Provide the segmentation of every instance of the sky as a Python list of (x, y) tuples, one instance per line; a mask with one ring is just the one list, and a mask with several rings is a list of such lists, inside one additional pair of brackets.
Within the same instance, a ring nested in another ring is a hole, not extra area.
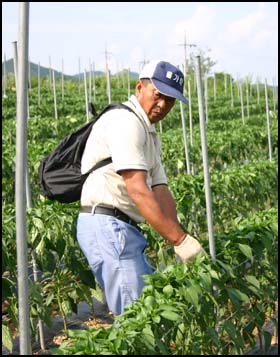
[[(91, 62), (96, 70), (105, 71), (105, 52), (107, 52), (108, 65), (112, 74), (125, 68), (139, 73), (144, 61), (156, 59), (168, 61), (182, 68), (185, 54), (183, 44), (186, 43), (186, 56), (197, 55), (200, 49), (216, 63), (211, 72), (229, 72), (235, 79), (249, 76), (254, 82), (257, 78), (278, 84), (278, 2), (125, 2), (30, 2), (29, 15), (29, 57), (32, 62), (61, 71), (63, 62), (64, 73), (72, 75), (79, 72), (79, 61), (81, 72), (88, 69)], [(2, 2), (2, 63), (4, 59), (4, 53), (7, 60), (13, 57), (13, 49), (12, 42), (18, 40), (19, 17), (19, 2)]]

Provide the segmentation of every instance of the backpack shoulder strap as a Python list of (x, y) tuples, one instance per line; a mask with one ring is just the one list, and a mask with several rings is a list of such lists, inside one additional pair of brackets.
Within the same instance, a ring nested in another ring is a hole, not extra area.
[[(138, 114), (134, 113), (136, 112), (128, 106), (122, 103), (118, 102), (114, 103), (111, 103), (104, 108), (97, 116), (94, 121), (95, 122), (104, 114), (108, 111), (114, 109), (125, 109), (130, 111), (131, 112), (132, 112), (139, 118)], [(83, 175), (87, 175), (89, 174), (95, 170), (108, 164), (112, 162), (112, 158), (110, 157), (108, 158), (106, 158), (101, 161), (97, 163), (88, 171)]]
[(114, 103), (111, 103), (104, 108), (101, 113), (97, 116), (96, 120), (98, 119), (106, 112), (113, 109), (125, 109), (133, 113), (140, 119), (139, 115), (131, 108), (128, 106), (122, 103), (118, 102)]

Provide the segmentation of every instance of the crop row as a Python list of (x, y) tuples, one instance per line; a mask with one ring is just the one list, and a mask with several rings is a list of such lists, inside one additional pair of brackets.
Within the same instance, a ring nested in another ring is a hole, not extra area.
[[(106, 353), (148, 353), (191, 354), (236, 353), (244, 350), (253, 340), (253, 329), (262, 327), (264, 312), (273, 305), (275, 298), (275, 266), (276, 209), (268, 209), (276, 206), (278, 201), (277, 182), (277, 121), (272, 117), (273, 161), (267, 161), (267, 142), (265, 117), (258, 114), (264, 110), (264, 104), (256, 105), (252, 99), (251, 117), (242, 125), (238, 104), (232, 110), (228, 108), (228, 98), (224, 102), (223, 114), (219, 115), (220, 98), (216, 104), (210, 103), (209, 110), (216, 115), (210, 116), (207, 128), (215, 236), (218, 260), (217, 265), (204, 258), (187, 267), (174, 262), (174, 250), (146, 224), (141, 225), (149, 244), (147, 251), (148, 258), (158, 271), (147, 279), (148, 286), (139, 300), (120, 319), (120, 329), (112, 328), (109, 335), (102, 329), (93, 333), (94, 339), (90, 332), (74, 333), (74, 349), (85, 354)], [(77, 96), (77, 88), (67, 92), (63, 102), (59, 99), (58, 108), (59, 116), (57, 121), (53, 117), (53, 99), (51, 90), (42, 87), (42, 97), (41, 108), (37, 104), (36, 90), (32, 88), (29, 105), (30, 117), (28, 121), (28, 162), (33, 206), (27, 210), (28, 261), (30, 265), (29, 287), (30, 291), (30, 323), (34, 334), (36, 329), (37, 319), (41, 318), (49, 327), (52, 323), (51, 315), (55, 310), (63, 317), (65, 330), (67, 329), (67, 315), (77, 311), (78, 302), (85, 301), (92, 306), (92, 295), (99, 289), (76, 240), (76, 220), (80, 203), (64, 205), (44, 199), (39, 195), (38, 170), (40, 159), (51, 151), (63, 137), (83, 124), (86, 120), (83, 95)], [(176, 102), (174, 110), (163, 123), (162, 144), (162, 156), (168, 175), (170, 187), (176, 201), (180, 223), (186, 229), (197, 234), (208, 252), (204, 185), (201, 160), (198, 118), (194, 104), (194, 145), (190, 150), (190, 159), (196, 171), (193, 176), (185, 174), (183, 140), (179, 107)], [(15, 94), (8, 91), (8, 97), (3, 100), (2, 115), (3, 142), (2, 165), (3, 174), (2, 185), (2, 283), (6, 320), (3, 330), (10, 336), (9, 326), (18, 327), (17, 274), (15, 214)], [(31, 267), (34, 257), (39, 271), (39, 282), (34, 282)], [(107, 102), (106, 96), (99, 94), (97, 98), (96, 108), (99, 112)], [(231, 270), (249, 259), (251, 269), (248, 273), (243, 269)], [(126, 91), (120, 91), (113, 96), (119, 100), (126, 100)], [(221, 294), (213, 296), (213, 286), (218, 285)], [(148, 307), (149, 296), (155, 297), (154, 303)], [(185, 293), (189, 289), (195, 300)], [(221, 319), (217, 320), (218, 306)], [(181, 282), (184, 289), (178, 289)], [(266, 262), (271, 258), (271, 266)], [(168, 303), (173, 308), (165, 308)], [(68, 353), (63, 346), (61, 351)], [(104, 91), (104, 86), (97, 90)], [(229, 314), (229, 321), (224, 318)]]
[(68, 334), (69, 338), (57, 349), (53, 350), (54, 354), (61, 355), (78, 354), (81, 350), (86, 355), (114, 354), (119, 355), (171, 355), (175, 354), (186, 355), (225, 355), (244, 354), (255, 345), (256, 331), (260, 332), (265, 342), (264, 351), (270, 346), (271, 334), (261, 331), (269, 310), (269, 318), (274, 318), (276, 306), (274, 302), (277, 298), (277, 213), (275, 208), (252, 217), (227, 233), (217, 236), (219, 251), (219, 259), (212, 263), (207, 257), (199, 257), (193, 262), (187, 265), (180, 263), (170, 265), (163, 270), (144, 277), (147, 284), (144, 288), (141, 296), (132, 304), (128, 306), (123, 314), (116, 318), (113, 325), (108, 329), (103, 328), (82, 330), (70, 330)]

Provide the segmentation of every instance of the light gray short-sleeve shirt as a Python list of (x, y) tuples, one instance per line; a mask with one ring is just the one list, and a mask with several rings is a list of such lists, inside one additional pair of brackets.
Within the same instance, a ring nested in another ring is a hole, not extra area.
[(128, 169), (143, 170), (147, 171), (147, 184), (150, 189), (156, 185), (163, 184), (167, 184), (167, 179), (160, 158), (160, 142), (154, 126), (150, 122), (144, 111), (134, 95), (124, 104), (132, 108), (137, 115), (125, 109), (116, 109), (109, 111), (102, 116), (93, 127), (86, 144), (85, 150), (82, 159), (82, 173), (86, 172), (98, 162), (107, 157), (112, 157), (112, 163), (94, 171), (89, 175), (83, 187), (81, 198), (81, 206), (88, 206), (100, 204), (111, 207), (116, 207), (128, 215), (137, 222), (143, 222), (144, 219), (128, 195), (125, 183), (121, 175), (118, 174), (119, 171)]

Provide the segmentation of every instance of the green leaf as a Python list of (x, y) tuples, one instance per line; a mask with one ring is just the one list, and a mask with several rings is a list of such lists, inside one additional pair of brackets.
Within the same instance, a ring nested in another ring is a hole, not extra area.
[(160, 307), (161, 310), (170, 311), (176, 312), (177, 310), (177, 308), (175, 306), (166, 304), (161, 304)]
[(239, 332), (238, 327), (235, 326), (231, 321), (227, 320), (224, 323), (224, 325), (225, 329), (238, 348), (243, 348), (244, 345), (242, 337)]
[(65, 252), (66, 241), (63, 239), (57, 239), (56, 244), (56, 251), (61, 259), (61, 257), (62, 257)]
[(215, 329), (210, 327), (210, 328), (207, 329), (207, 332), (216, 346), (220, 346), (221, 344), (220, 339), (219, 341), (219, 336)]
[(200, 276), (203, 287), (209, 292), (212, 290), (212, 282), (211, 277), (209, 273), (200, 272), (199, 275)]
[(185, 296), (187, 300), (197, 308), (198, 308), (199, 294), (198, 296), (199, 292), (198, 287), (194, 285), (191, 286), (185, 289)]
[(252, 285), (259, 289), (260, 289), (260, 284), (256, 277), (252, 275), (247, 275), (246, 277), (245, 275), (245, 279)]
[(249, 300), (248, 296), (244, 293), (243, 293), (239, 290), (235, 288), (226, 288), (226, 292), (227, 291), (230, 298), (234, 304), (234, 305), (238, 306), (241, 304), (238, 302), (242, 301), (245, 302), (249, 302)]
[(253, 258), (252, 250), (250, 246), (244, 244), (238, 243), (239, 248), (244, 255), (252, 260)]
[(67, 315), (72, 313), (72, 310), (70, 302), (71, 301), (65, 300), (63, 302), (62, 300), (61, 306), (63, 310), (63, 312)]
[(35, 227), (37, 227), (39, 231), (44, 231), (45, 227), (44, 223), (41, 218), (36, 217), (32, 217), (32, 221)]
[(37, 255), (42, 255), (44, 253), (45, 249), (45, 239), (41, 239), (41, 240), (37, 246), (36, 245), (35, 251)]
[[(95, 289), (96, 292), (96, 294), (98, 289), (97, 288), (94, 275), (92, 274), (91, 270), (82, 270), (80, 269), (79, 273), (78, 271), (79, 276), (83, 283), (90, 287), (90, 288)], [(96, 300), (102, 301), (103, 297), (103, 293), (101, 289), (100, 290), (99, 295), (94, 296), (98, 299)]]
[(162, 341), (161, 341), (158, 337), (155, 341), (157, 347), (159, 348), (161, 355), (170, 355), (170, 352)]
[(2, 342), (5, 347), (12, 353), (13, 347), (13, 341), (11, 332), (8, 326), (2, 324)]
[(143, 340), (148, 348), (153, 348), (155, 345), (155, 340), (153, 332), (151, 328), (151, 326), (146, 326), (143, 330)]
[(153, 315), (152, 320), (155, 324), (159, 324), (160, 322), (160, 316), (156, 315), (158, 316), (154, 316)]
[(161, 316), (168, 320), (173, 321), (178, 321), (179, 318), (180, 320), (180, 316), (179, 314), (172, 311), (169, 311), (165, 310), (160, 313)]
[(216, 262), (217, 263), (228, 273), (230, 277), (235, 278), (236, 278), (232, 269), (230, 266), (231, 265), (226, 264), (221, 261), (217, 259)]
[(214, 279), (219, 280), (219, 276), (217, 272), (214, 270), (213, 269), (209, 270), (209, 272), (210, 276)]

